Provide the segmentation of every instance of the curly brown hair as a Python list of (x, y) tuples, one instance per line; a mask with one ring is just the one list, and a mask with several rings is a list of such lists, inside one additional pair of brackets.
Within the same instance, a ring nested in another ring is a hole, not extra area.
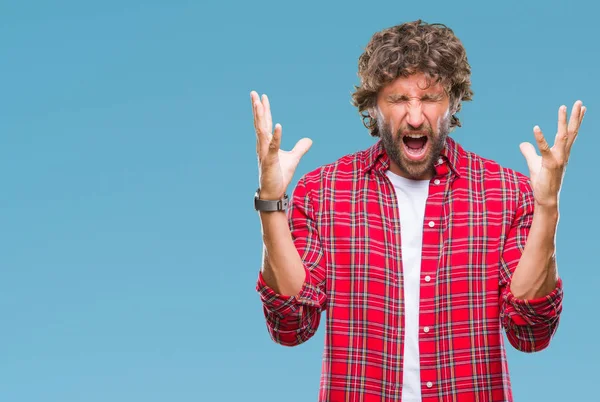
[[(378, 92), (382, 87), (400, 77), (406, 77), (417, 72), (425, 73), (428, 84), (440, 82), (443, 86), (450, 99), (450, 107), (455, 113), (461, 110), (461, 101), (470, 101), (473, 95), (470, 78), (471, 71), (463, 45), (450, 28), (443, 24), (430, 24), (417, 20), (388, 28), (374, 34), (358, 61), (360, 86), (355, 86), (355, 91), (352, 95), (352, 104), (357, 107), (365, 126), (373, 137), (379, 137), (377, 122), (376, 118), (368, 113), (369, 109), (376, 106)], [(450, 123), (450, 128), (462, 125), (454, 113)]]

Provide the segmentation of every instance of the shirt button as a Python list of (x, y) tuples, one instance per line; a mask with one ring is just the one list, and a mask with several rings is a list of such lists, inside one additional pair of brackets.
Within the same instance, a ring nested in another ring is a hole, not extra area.
[(439, 185), (440, 184), (440, 180), (439, 179), (435, 179), (434, 182), (435, 185)]
[(423, 329), (425, 333), (428, 333), (430, 329), (428, 326), (425, 326)]
[(428, 274), (427, 277), (426, 275), (424, 279), (426, 282), (430, 282), (431, 278)]
[(426, 385), (428, 388), (432, 388), (433, 384), (430, 380), (429, 382), (426, 383)]
[(432, 221), (431, 220), (428, 224), (429, 227), (433, 228), (435, 225), (436, 224)]
[(438, 161), (439, 164), (442, 164), (444, 162), (442, 158), (439, 158)]

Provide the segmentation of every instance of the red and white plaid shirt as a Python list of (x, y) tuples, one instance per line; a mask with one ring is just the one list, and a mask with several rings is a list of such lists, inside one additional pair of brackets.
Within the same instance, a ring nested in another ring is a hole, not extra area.
[[(509, 292), (509, 283), (523, 250), (532, 221), (534, 201), (528, 177), (466, 151), (450, 138), (435, 167), (436, 175), (431, 179), (425, 211), (421, 268), (419, 330), (422, 401), (513, 401), (503, 338), (503, 329), (513, 347), (526, 352), (537, 351), (547, 347), (557, 327), (562, 306), (562, 282), (547, 296), (533, 300), (518, 300)], [(326, 332), (319, 401), (400, 401), (402, 396), (404, 321), (402, 258), (400, 214), (393, 186), (385, 173), (390, 164), (380, 141), (368, 149), (342, 158), (305, 175), (295, 188), (288, 216), (295, 245), (304, 263), (307, 275), (302, 291), (295, 297), (280, 296), (267, 286), (259, 273), (257, 287), (263, 304), (269, 333), (277, 343), (292, 346), (307, 341), (318, 328), (322, 311), (326, 311)]]

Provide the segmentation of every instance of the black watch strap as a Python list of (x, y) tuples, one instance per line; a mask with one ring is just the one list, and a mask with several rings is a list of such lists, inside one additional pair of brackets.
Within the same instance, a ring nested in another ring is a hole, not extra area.
[(279, 200), (263, 200), (259, 198), (260, 189), (258, 189), (255, 195), (254, 200), (254, 204), (255, 210), (260, 211), (272, 212), (279, 211), (285, 211), (288, 207), (289, 203), (289, 199), (286, 193), (283, 198)]

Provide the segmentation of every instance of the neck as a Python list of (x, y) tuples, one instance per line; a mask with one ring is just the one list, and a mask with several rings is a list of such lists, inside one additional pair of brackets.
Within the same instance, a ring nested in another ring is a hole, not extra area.
[(408, 172), (404, 169), (403, 169), (393, 161), (390, 161), (390, 165), (389, 170), (393, 173), (404, 178), (412, 180), (428, 180), (432, 179), (435, 175), (435, 169), (432, 165), (428, 170), (421, 174), (413, 175)]

